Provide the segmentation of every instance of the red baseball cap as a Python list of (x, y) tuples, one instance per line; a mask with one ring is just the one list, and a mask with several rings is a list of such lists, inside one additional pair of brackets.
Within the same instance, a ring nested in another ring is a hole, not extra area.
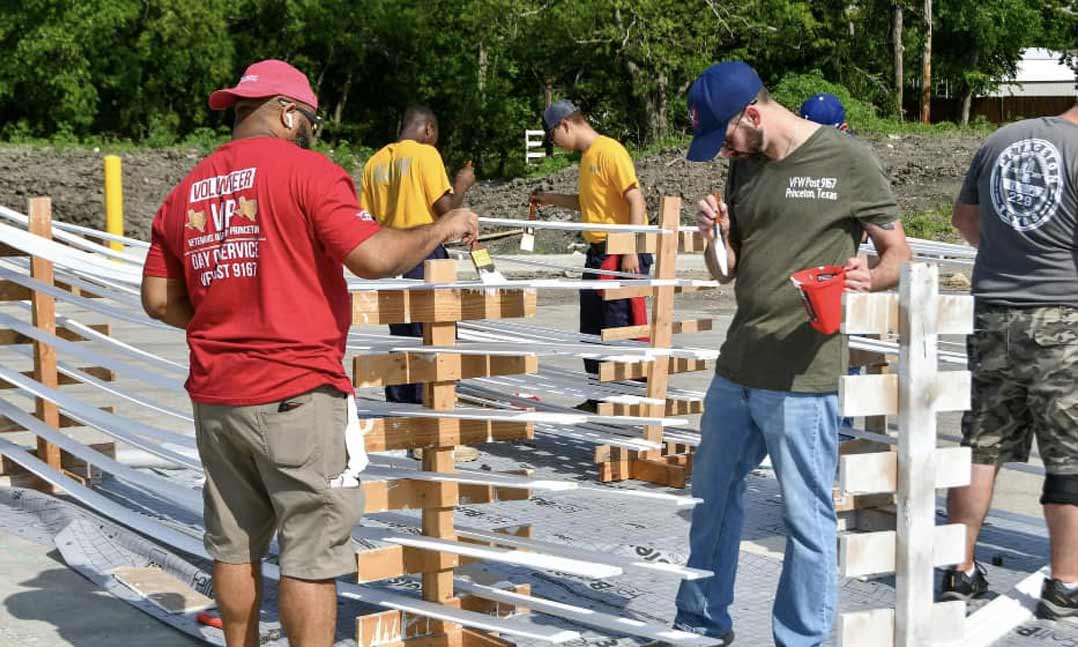
[(269, 59), (254, 63), (247, 68), (236, 86), (215, 91), (209, 96), (209, 107), (213, 110), (225, 110), (234, 105), (237, 100), (243, 98), (261, 98), (279, 95), (307, 104), (317, 110), (318, 102), (306, 76), (297, 69), (286, 62), (274, 59)]

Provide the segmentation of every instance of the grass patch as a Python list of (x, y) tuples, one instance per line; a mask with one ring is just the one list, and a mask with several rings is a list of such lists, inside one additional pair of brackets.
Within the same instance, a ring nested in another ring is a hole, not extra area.
[(554, 174), (572, 166), (579, 162), (580, 156), (578, 153), (572, 153), (560, 150), (555, 147), (553, 155), (542, 158), (537, 162), (527, 165), (522, 176), (527, 179), (540, 179)]
[[(549, 156), (541, 159), (535, 163), (529, 164), (521, 177), (528, 179), (540, 179), (554, 174), (579, 163), (580, 154), (555, 148), (553, 156)], [(691, 134), (677, 133), (663, 138), (655, 142), (642, 146), (638, 146), (631, 143), (624, 144), (631, 156), (635, 160), (672, 150), (687, 150), (691, 139)]]
[(673, 150), (682, 151), (687, 150), (692, 139), (691, 135), (687, 133), (678, 133), (669, 135), (660, 139), (655, 142), (642, 146), (630, 145), (626, 147), (634, 158), (644, 157), (654, 155)]
[(964, 127), (952, 122), (942, 122), (931, 124), (923, 124), (918, 121), (902, 121), (890, 115), (881, 115), (873, 104), (856, 97), (844, 86), (827, 80), (818, 72), (788, 74), (782, 78), (772, 91), (773, 98), (796, 113), (804, 101), (818, 93), (834, 94), (843, 104), (849, 126), (856, 134), (949, 136), (962, 135), (986, 135), (998, 127), (981, 118)]
[(337, 142), (334, 147), (321, 141), (315, 143), (314, 150), (321, 152), (334, 162), (346, 170), (350, 174), (355, 175), (369, 158), (377, 151), (373, 148), (361, 145), (357, 145), (342, 140)]
[(888, 135), (916, 135), (946, 137), (958, 136), (984, 137), (995, 131), (999, 126), (980, 119), (967, 126), (961, 126), (952, 122), (940, 122), (932, 124), (925, 124), (915, 121), (901, 121), (889, 118), (878, 118), (864, 127), (855, 129), (855, 134)]
[(960, 237), (951, 223), (951, 205), (942, 205), (935, 208), (902, 216), (902, 222), (905, 233), (908, 237), (945, 242), (960, 242)]
[[(816, 72), (805, 74), (789, 74), (778, 83), (771, 94), (781, 103), (796, 112), (804, 99), (818, 92), (828, 92), (840, 97), (846, 108), (848, 122), (855, 133), (863, 135), (985, 136), (997, 126), (982, 120), (964, 127), (948, 122), (926, 125), (913, 121), (901, 121), (891, 116), (881, 115), (873, 104), (856, 97), (842, 85), (829, 82)], [(230, 139), (230, 127), (200, 128), (177, 140), (174, 127), (164, 123), (139, 141), (103, 135), (77, 136), (69, 130), (61, 130), (46, 138), (31, 136), (29, 127), (23, 122), (13, 122), (0, 129), (0, 145), (7, 144), (62, 151), (71, 150), (87, 150), (102, 154), (125, 154), (155, 150), (173, 150), (194, 151), (204, 156)], [(375, 148), (341, 139), (331, 145), (319, 140), (313, 147), (354, 175), (374, 152)], [(507, 170), (509, 178), (542, 179), (579, 163), (579, 154), (555, 149), (554, 154), (524, 167), (513, 165)], [(688, 146), (692, 136), (684, 132), (675, 132), (659, 140), (642, 146), (629, 144), (627, 148), (632, 156), (637, 159), (672, 150), (684, 151)]]
[[(171, 150), (194, 151), (204, 156), (231, 139), (230, 131), (225, 128), (217, 130), (202, 127), (178, 141), (163, 142), (143, 141), (138, 142), (128, 139), (119, 139), (106, 136), (94, 136), (78, 137), (62, 132), (49, 138), (40, 138), (24, 136), (9, 136), (0, 141), (0, 145), (8, 145), (63, 152), (75, 150), (103, 154), (129, 154), (148, 151)], [(324, 141), (317, 141), (312, 148), (322, 153), (351, 173), (356, 172), (375, 151), (371, 148), (341, 140), (332, 146)]]

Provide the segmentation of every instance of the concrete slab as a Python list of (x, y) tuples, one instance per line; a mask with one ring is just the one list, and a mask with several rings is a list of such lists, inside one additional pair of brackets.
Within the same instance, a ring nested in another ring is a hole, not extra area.
[[(115, 645), (119, 644), (198, 645), (119, 601), (99, 592), (87, 581), (63, 565), (49, 550), (0, 532), (0, 646)], [(529, 502), (461, 509), (460, 524), (507, 525), (512, 521), (535, 519), (539, 536), (554, 540), (572, 538), (603, 550), (654, 550), (677, 561), (684, 559), (687, 520), (683, 512), (649, 519), (631, 506), (604, 501), (599, 515), (588, 496), (538, 497)], [(764, 472), (750, 484), (750, 503), (735, 607), (731, 609), (746, 644), (769, 644), (769, 611), (780, 564), (782, 526), (774, 480)], [(502, 570), (499, 575), (520, 575), (517, 581), (535, 581), (545, 596), (579, 604), (584, 597), (603, 610), (629, 609), (640, 618), (661, 622), (672, 618), (674, 586), (626, 578), (590, 586), (539, 573)], [(587, 444), (539, 442), (529, 445), (487, 445), (484, 460), (497, 468), (532, 466), (552, 476), (590, 480), (595, 478)], [(993, 585), (1003, 592), (1048, 558), (1042, 529), (1001, 525), (988, 529), (978, 556), (987, 561), (1002, 556), (1005, 564), (991, 573)], [(733, 308), (730, 289), (679, 296), (678, 319), (717, 317), (716, 330), (677, 338), (685, 344), (707, 348), (719, 348)], [(1039, 476), (1004, 471), (996, 501), (997, 509), (1039, 517)], [(113, 321), (115, 337), (181, 362), (187, 358), (182, 336)], [(577, 314), (575, 293), (541, 293), (537, 316), (526, 323), (565, 329), (573, 327)], [(844, 610), (890, 605), (893, 599), (893, 586), (887, 580), (847, 581), (843, 584)], [(110, 398), (88, 387), (77, 386), (64, 388), (95, 405), (115, 404), (120, 414), (178, 431), (189, 431), (189, 425)], [(190, 408), (184, 392), (164, 392), (126, 378), (117, 383), (126, 389), (148, 394), (154, 400), (185, 412)], [(1030, 644), (1023, 636), (1070, 636), (1065, 632), (1034, 623), (1007, 637), (1008, 645)], [(673, 386), (704, 392), (712, 376), (703, 372), (671, 376)], [(958, 435), (959, 416), (941, 416), (940, 435)], [(577, 369), (580, 361), (569, 358), (545, 358), (541, 364)], [(64, 307), (64, 311), (87, 323), (101, 322), (104, 317)], [(90, 430), (69, 430), (83, 442), (99, 442), (105, 438)], [(30, 364), (0, 348), (0, 361), (22, 368)], [(7, 434), (9, 439), (30, 442), (29, 434)], [(123, 498), (112, 482), (103, 489)], [(1017, 532), (1025, 541), (1014, 542)], [(564, 597), (554, 593), (564, 588)]]
[(76, 645), (80, 647), (115, 647), (119, 645), (153, 645), (157, 647), (186, 647), (202, 644), (178, 633), (119, 600), (97, 589), (93, 584), (65, 565), (55, 549), (26, 541), (0, 530), (0, 647), (56, 647)]

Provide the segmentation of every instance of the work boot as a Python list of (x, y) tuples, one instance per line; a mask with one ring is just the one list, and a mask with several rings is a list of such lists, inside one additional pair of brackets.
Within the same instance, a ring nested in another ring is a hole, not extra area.
[(946, 601), (962, 601), (967, 602), (974, 598), (982, 596), (989, 591), (989, 585), (985, 576), (985, 568), (980, 564), (975, 562), (975, 568), (972, 576), (968, 575), (963, 571), (956, 569), (947, 569), (944, 573), (941, 590), (940, 599)]
[(1078, 589), (1068, 590), (1059, 579), (1046, 579), (1043, 584), (1041, 598), (1036, 611), (1038, 617), (1043, 619), (1054, 620), (1071, 617), (1078, 617)]

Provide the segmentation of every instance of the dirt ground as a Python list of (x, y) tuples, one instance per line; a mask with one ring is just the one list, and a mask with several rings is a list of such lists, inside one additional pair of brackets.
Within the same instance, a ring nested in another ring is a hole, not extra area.
[[(58, 150), (0, 145), (0, 204), (23, 212), (27, 198), (40, 195), (52, 196), (55, 216), (66, 221), (98, 227), (103, 226), (103, 200), (102, 153), (89, 150)], [(903, 213), (921, 212), (953, 202), (967, 166), (980, 141), (972, 137), (911, 136), (866, 137), (890, 175)], [(128, 235), (147, 239), (151, 218), (167, 193), (201, 157), (197, 152), (173, 149), (122, 154), (124, 169), (124, 202)], [(656, 213), (661, 195), (677, 195), (691, 201), (722, 188), (726, 162), (695, 164), (684, 160), (684, 150), (673, 149), (636, 160), (637, 170), (649, 204), (649, 212)], [(533, 189), (575, 192), (577, 173), (575, 166), (539, 180), (482, 181), (469, 193), (468, 204), (481, 214), (499, 217), (527, 217), (527, 197)], [(573, 238), (545, 238), (545, 248), (537, 251), (563, 252)], [(565, 219), (573, 215), (547, 207), (542, 217)]]

